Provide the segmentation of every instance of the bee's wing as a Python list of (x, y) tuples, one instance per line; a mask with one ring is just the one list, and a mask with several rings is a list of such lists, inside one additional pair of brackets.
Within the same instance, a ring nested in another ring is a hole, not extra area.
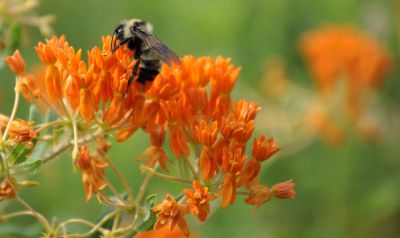
[(180, 62), (179, 57), (156, 37), (154, 35), (150, 35), (138, 30), (134, 31), (135, 37), (136, 36), (142, 40), (145, 44), (147, 44), (150, 49), (150, 53), (160, 59), (164, 62), (170, 66), (173, 64), (180, 64)]

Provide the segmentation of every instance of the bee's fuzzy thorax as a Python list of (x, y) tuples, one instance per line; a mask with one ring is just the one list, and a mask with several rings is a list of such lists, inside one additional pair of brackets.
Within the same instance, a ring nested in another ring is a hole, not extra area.
[(133, 27), (135, 27), (140, 30), (148, 34), (152, 34), (153, 32), (153, 26), (151, 23), (144, 21), (140, 19), (131, 19), (127, 20), (123, 20), (120, 24), (124, 26), (123, 31), (124, 29), (124, 35), (126, 38), (131, 37), (132, 33), (130, 32), (130, 28)]
[(144, 27), (147, 29), (145, 29), (147, 33), (152, 34), (153, 32), (154, 27), (153, 26), (151, 23), (147, 22), (146, 23)]

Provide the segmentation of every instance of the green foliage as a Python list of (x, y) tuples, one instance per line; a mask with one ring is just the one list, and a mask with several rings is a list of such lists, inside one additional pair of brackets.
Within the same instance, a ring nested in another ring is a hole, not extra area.
[[(25, 143), (20, 143), (22, 144), (17, 144), (17, 145), (13, 147), (11, 151), (8, 159), (8, 163), (10, 167), (20, 164), (24, 162), (28, 159), (31, 152), (31, 149), (27, 148)], [(36, 143), (36, 140), (35, 141)]]
[(142, 232), (147, 231), (152, 229), (156, 220), (156, 213), (151, 210), (151, 208), (155, 206), (156, 202), (157, 194), (153, 194), (148, 196), (145, 198), (144, 203), (143, 209), (138, 219), (141, 221), (138, 225), (135, 230), (138, 232)]

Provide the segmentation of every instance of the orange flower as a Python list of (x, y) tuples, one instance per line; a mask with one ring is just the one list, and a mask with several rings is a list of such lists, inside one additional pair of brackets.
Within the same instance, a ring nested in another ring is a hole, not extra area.
[(16, 119), (18, 120), (13, 121), (11, 126), (8, 132), (8, 134), (12, 140), (12, 143), (15, 144), (26, 142), (32, 142), (32, 140), (36, 139), (37, 135), (35, 131), (31, 128), (32, 123), (27, 122), (21, 119)]
[(28, 102), (32, 102), (32, 98), (38, 98), (40, 94), (40, 91), (37, 86), (34, 79), (33, 75), (25, 73), (25, 63), (23, 59), (18, 50), (16, 50), (13, 54), (13, 56), (9, 56), (4, 59), (4, 60), (9, 67), (17, 76), (17, 87), (18, 91), (22, 93), (22, 94)]
[(165, 128), (163, 127), (162, 126), (160, 130), (154, 130), (150, 132), (152, 146), (147, 149), (146, 150), (142, 155), (137, 158), (138, 159), (146, 158), (146, 166), (150, 167), (154, 167), (157, 161), (160, 165), (160, 167), (165, 170), (163, 171), (169, 172), (167, 166), (168, 157), (165, 151), (162, 147), (164, 143), (165, 135)]
[(243, 168), (246, 157), (243, 153), (242, 148), (238, 147), (232, 152), (226, 148), (224, 148), (222, 158), (222, 171), (224, 174), (224, 179), (221, 190), (222, 190), (222, 207), (226, 208), (228, 204), (233, 204), (235, 200), (236, 196), (237, 182), (237, 178), (240, 174), (240, 172)]
[(0, 183), (0, 200), (7, 198), (11, 198), (15, 197), (16, 193), (16, 191), (15, 187), (12, 182), (8, 179), (4, 177)]
[(267, 141), (264, 136), (265, 135), (263, 135), (259, 137), (259, 139), (254, 138), (254, 141), (252, 149), (252, 154), (255, 159), (259, 162), (262, 162), (268, 159), (273, 155), (278, 152), (281, 148), (277, 146), (273, 138), (269, 138)]
[[(229, 95), (233, 88), (235, 84), (239, 74), (241, 68), (235, 68), (231, 63), (231, 58), (225, 59), (219, 56), (215, 61), (215, 65), (213, 69), (213, 76), (211, 82), (211, 104), (217, 104), (218, 98), (223, 95)], [(230, 104), (230, 98), (228, 97), (224, 100), (224, 104)], [(222, 104), (219, 108), (226, 108)]]
[[(17, 144), (25, 142), (32, 142), (37, 136), (36, 132), (31, 128), (32, 124), (21, 119), (17, 119), (13, 121), (12, 120), (11, 125), (7, 135), (12, 139), (11, 143), (13, 144)], [(0, 131), (4, 130), (9, 120), (9, 118), (1, 114), (0, 115)]]
[(201, 170), (202, 179), (205, 180), (213, 178), (218, 168), (217, 159), (215, 155), (215, 150), (209, 147), (204, 146), (202, 149), (200, 156), (200, 160), (199, 163)]
[(108, 185), (104, 178), (104, 168), (108, 166), (107, 163), (97, 158), (90, 155), (87, 146), (83, 145), (79, 149), (79, 154), (77, 159), (75, 163), (78, 169), (82, 171), (83, 173), (82, 177), (82, 181), (84, 186), (86, 197), (86, 201), (89, 201), (91, 197), (93, 192), (104, 189)]
[(173, 230), (175, 227), (177, 225), (181, 232), (187, 237), (188, 237), (190, 233), (189, 230), (188, 225), (186, 221), (183, 216), (188, 213), (187, 208), (183, 207), (177, 202), (175, 200), (171, 195), (167, 194), (164, 202), (152, 208), (153, 212), (157, 212), (157, 220), (154, 226), (154, 229), (157, 230), (167, 225), (168, 225), (169, 230)]
[(236, 180), (234, 175), (230, 173), (229, 174), (225, 174), (222, 187), (222, 207), (225, 208), (229, 205), (228, 204), (232, 205), (235, 201), (236, 197), (236, 191), (237, 189), (236, 184)]
[(255, 119), (255, 118), (257, 114), (261, 109), (256, 103), (252, 102), (250, 102), (250, 103), (245, 100), (241, 100), (236, 103), (234, 103), (233, 113), (234, 113), (236, 119), (240, 121), (249, 122)]
[(251, 186), (253, 182), (257, 179), (259, 174), (261, 170), (261, 163), (254, 159), (252, 159), (248, 161), (241, 172), (240, 180), (240, 184), (242, 184), (248, 187), (249, 186)]
[(24, 74), (25, 70), (25, 63), (21, 55), (20, 54), (19, 50), (16, 50), (13, 54), (12, 56), (7, 56), (4, 60), (12, 72), (13, 71), (16, 75), (20, 75)]
[(40, 90), (36, 84), (34, 76), (30, 74), (24, 74), (17, 78), (17, 88), (19, 92), (21, 92), (24, 97), (27, 101), (31, 103), (32, 101), (32, 99), (38, 99), (40, 95)]
[(271, 190), (274, 196), (280, 199), (294, 199), (296, 195), (296, 192), (293, 190), (295, 186), (295, 183), (292, 181), (294, 180), (290, 180), (274, 185)]
[(262, 185), (255, 185), (250, 188), (250, 190), (251, 194), (247, 197), (246, 196), (245, 202), (250, 205), (254, 205), (257, 207), (258, 207), (267, 202), (271, 199), (272, 195), (272, 191), (271, 190), (268, 186)]
[[(187, 238), (187, 236), (182, 233), (179, 229), (180, 228), (175, 227), (175, 229), (171, 230), (166, 226), (164, 226), (164, 227), (157, 230), (153, 230), (141, 233), (138, 234), (133, 237), (136, 238)], [(191, 234), (190, 237), (193, 237)]]
[[(35, 47), (35, 51), (36, 51), (40, 59), (43, 63), (43, 64), (48, 65), (54, 64), (57, 61), (55, 52), (51, 45), (46, 45), (41, 42), (39, 42), (37, 47)], [(55, 39), (54, 37), (52, 40)]]
[(195, 136), (197, 141), (201, 144), (205, 146), (212, 146), (216, 140), (218, 129), (218, 125), (217, 121), (211, 122), (213, 123), (209, 126), (208, 126), (206, 121), (205, 120), (201, 120), (199, 124), (195, 126)]
[(200, 183), (196, 180), (194, 180), (193, 183), (193, 190), (186, 189), (185, 188), (184, 193), (186, 196), (188, 205), (191, 207), (191, 213), (196, 216), (201, 221), (205, 221), (210, 211), (210, 206), (209, 202), (213, 197), (208, 192), (208, 187), (201, 187)]

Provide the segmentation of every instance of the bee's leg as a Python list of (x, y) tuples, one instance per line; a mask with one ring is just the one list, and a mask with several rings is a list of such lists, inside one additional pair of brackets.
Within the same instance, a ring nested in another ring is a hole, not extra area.
[(133, 80), (135, 77), (137, 73), (139, 68), (140, 62), (141, 61), (139, 57), (136, 61), (136, 62), (133, 68), (132, 73), (128, 81), (128, 88), (129, 86), (133, 81)]

